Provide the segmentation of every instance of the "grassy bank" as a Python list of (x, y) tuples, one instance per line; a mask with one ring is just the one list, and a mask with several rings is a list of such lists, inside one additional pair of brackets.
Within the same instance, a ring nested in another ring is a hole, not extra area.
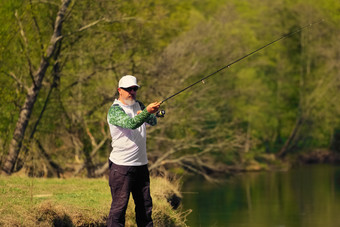
[[(105, 222), (110, 208), (111, 198), (107, 180), (105, 179), (82, 179), (78, 178), (62, 179), (52, 179), (32, 178), (12, 176), (10, 177), (0, 176), (0, 226), (105, 226)], [(151, 185), (154, 207), (153, 214), (155, 226), (185, 226), (185, 219), (187, 212), (182, 212), (181, 209), (174, 210), (167, 200), (174, 194), (180, 195), (178, 183), (170, 182), (164, 178), (151, 178)], [(129, 205), (126, 218), (126, 226), (135, 226), (134, 215), (134, 205), (131, 198)]]

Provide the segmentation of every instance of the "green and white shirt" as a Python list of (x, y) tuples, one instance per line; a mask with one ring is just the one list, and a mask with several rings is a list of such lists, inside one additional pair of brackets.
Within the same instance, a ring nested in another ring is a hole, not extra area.
[[(108, 112), (107, 119), (110, 129), (112, 140), (112, 150), (109, 159), (114, 163), (118, 165), (131, 166), (137, 166), (144, 165), (148, 163), (146, 151), (146, 122), (152, 126), (157, 124), (157, 118), (152, 114), (148, 113), (145, 107), (142, 103), (137, 101), (132, 105), (124, 105), (123, 103), (116, 99)], [(142, 112), (137, 115), (137, 111), (142, 110)]]

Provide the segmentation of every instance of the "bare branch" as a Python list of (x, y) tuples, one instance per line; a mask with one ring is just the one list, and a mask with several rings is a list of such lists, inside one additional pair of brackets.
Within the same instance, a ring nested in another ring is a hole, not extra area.
[(94, 147), (98, 146), (95, 140), (95, 139), (89, 129), (85, 123), (86, 132), (89, 137), (91, 141), (92, 146)]
[(24, 31), (23, 26), (18, 15), (17, 9), (15, 12), (15, 16), (17, 19), (20, 30), (20, 33), (24, 41), (24, 52), (26, 56), (27, 61), (29, 66), (29, 74), (31, 78), (34, 85), (35, 85), (35, 80), (33, 74), (33, 68), (32, 63), (30, 59), (29, 53), (29, 49), (28, 46), (29, 46), (27, 38)]
[(64, 37), (67, 37), (72, 35), (86, 30), (94, 26), (103, 21), (106, 21), (103, 19), (99, 19), (93, 22), (78, 29), (77, 31), (71, 32), (65, 35)]
[(42, 36), (40, 30), (40, 28), (38, 24), (36, 16), (34, 12), (33, 8), (32, 4), (33, 5), (31, 0), (30, 1), (30, 5), (33, 19), (35, 27), (36, 27), (39, 37), (39, 40), (41, 52), (41, 56), (43, 56), (44, 47), (43, 45)]
[(73, 35), (74, 34), (85, 31), (86, 30), (93, 27), (101, 22), (110, 23), (117, 23), (123, 21), (130, 20), (134, 20), (137, 18), (133, 17), (127, 17), (119, 19), (114, 20), (110, 20), (105, 18), (102, 18), (92, 22), (80, 28), (76, 31), (75, 32), (71, 32), (65, 35), (64, 37)]
[[(109, 136), (105, 136), (100, 143), (95, 146), (94, 147), (91, 152), (90, 157), (91, 158), (93, 158), (96, 154), (99, 149), (104, 145), (107, 140), (108, 140)], [(95, 173), (93, 173), (97, 176), (102, 174), (106, 171), (108, 167), (108, 163), (106, 163), (99, 169), (95, 170)], [(74, 175), (75, 176), (79, 174), (85, 167), (86, 169), (86, 162), (83, 162), (81, 166), (73, 173)], [(94, 139), (92, 135), (91, 136), (91, 140)], [(87, 132), (89, 132), (87, 127)], [(95, 140), (94, 143), (96, 144)]]
[(92, 151), (90, 156), (93, 157), (95, 156), (97, 151), (102, 147), (109, 137), (109, 135), (105, 135), (104, 137), (98, 145), (94, 137), (87, 126), (86, 125), (85, 123), (86, 132), (89, 137), (91, 141), (92, 146), (94, 147)]
[(102, 19), (98, 19), (100, 20), (97, 20), (89, 24), (84, 26), (79, 29), (78, 28), (78, 32), (80, 32), (90, 28), (94, 26), (100, 22), (104, 20)]
[(177, 151), (173, 149), (170, 149), (170, 151), (166, 152), (164, 155), (157, 159), (158, 160), (149, 167), (150, 170), (162, 165), (162, 164), (166, 158), (168, 158), (170, 155), (175, 153)]
[(217, 180), (209, 176), (209, 175), (198, 169), (193, 167), (194, 166), (184, 163), (182, 163), (183, 166), (193, 172), (202, 176), (207, 180), (211, 182), (218, 182)]
[(66, 88), (62, 90), (61, 93), (63, 93), (67, 90), (71, 88), (79, 83), (85, 82), (86, 81), (92, 78), (96, 73), (97, 72), (92, 72), (92, 73), (84, 78), (82, 78), (76, 81), (65, 87)]
[(99, 149), (102, 147), (109, 138), (109, 136), (108, 136), (104, 138), (103, 138), (100, 143), (96, 146), (94, 148), (91, 153), (91, 157), (94, 157)]
[(9, 76), (14, 79), (19, 86), (19, 87), (23, 88), (26, 92), (27, 93), (28, 93), (29, 89), (16, 75), (12, 72), (9, 73), (2, 71), (3, 73)]
[(50, 40), (49, 46), (48, 47), (46, 51), (46, 56), (45, 58), (49, 59), (52, 55), (56, 48), (57, 43), (62, 39), (62, 34), (61, 36), (62, 28), (62, 24), (64, 20), (64, 17), (67, 11), (68, 5), (70, 4), (71, 0), (63, 0), (61, 7), (59, 10), (57, 17), (55, 21), (53, 34)]
[(37, 4), (38, 3), (42, 3), (56, 6), (60, 6), (58, 4), (47, 0), (39, 0), (35, 1), (32, 1), (32, 3)]
[(109, 133), (105, 132), (105, 129), (104, 122), (102, 121), (100, 122), (101, 128), (101, 132), (103, 136), (105, 136)]
[(108, 162), (104, 162), (106, 163), (99, 168), (100, 169), (95, 170), (95, 176), (100, 176), (104, 174), (108, 169), (109, 165)]

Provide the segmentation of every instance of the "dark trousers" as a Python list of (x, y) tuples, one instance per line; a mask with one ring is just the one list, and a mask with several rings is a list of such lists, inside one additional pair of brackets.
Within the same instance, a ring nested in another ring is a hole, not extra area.
[(150, 193), (150, 182), (149, 173), (147, 165), (139, 166), (123, 166), (117, 165), (109, 161), (110, 172), (109, 173), (109, 183), (111, 191), (112, 200), (111, 207), (108, 218), (107, 223), (107, 227), (120, 227), (125, 225), (125, 216), (131, 191), (134, 200), (135, 206), (136, 222), (139, 227), (148, 227), (153, 226), (152, 215), (152, 199)]

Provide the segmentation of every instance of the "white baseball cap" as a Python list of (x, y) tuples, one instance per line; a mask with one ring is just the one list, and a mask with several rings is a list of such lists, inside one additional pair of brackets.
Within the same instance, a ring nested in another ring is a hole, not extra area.
[(137, 80), (136, 77), (135, 77), (131, 75), (126, 75), (121, 78), (119, 82), (119, 86), (118, 87), (122, 88), (126, 88), (134, 86), (141, 87), (137, 84)]

